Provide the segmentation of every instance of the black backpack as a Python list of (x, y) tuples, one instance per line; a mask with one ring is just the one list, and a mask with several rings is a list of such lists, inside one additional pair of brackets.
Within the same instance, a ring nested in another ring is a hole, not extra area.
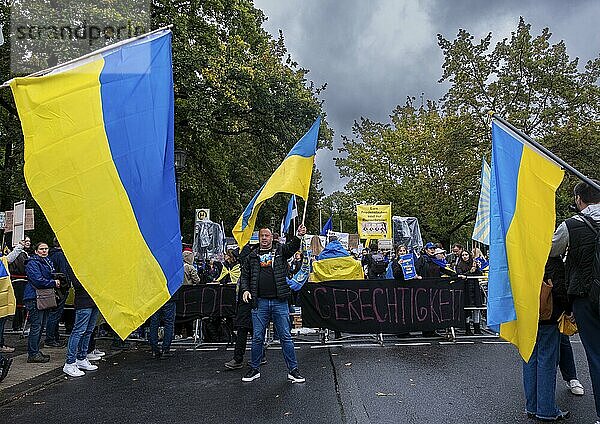
[(371, 272), (376, 275), (380, 275), (385, 273), (387, 269), (387, 264), (382, 254), (377, 253), (373, 255), (372, 254)]
[(580, 215), (583, 219), (584, 223), (593, 231), (596, 236), (595, 241), (594, 257), (592, 265), (592, 271), (591, 275), (592, 279), (589, 291), (589, 298), (595, 311), (600, 315), (600, 230), (597, 223), (591, 218), (584, 215)]

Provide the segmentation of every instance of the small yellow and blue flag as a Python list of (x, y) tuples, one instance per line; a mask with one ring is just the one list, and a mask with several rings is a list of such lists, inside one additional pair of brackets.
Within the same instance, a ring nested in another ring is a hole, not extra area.
[(263, 186), (258, 190), (239, 218), (233, 230), (233, 235), (240, 247), (248, 243), (254, 230), (255, 222), (261, 205), (276, 194), (282, 192), (293, 194), (307, 200), (309, 191), (321, 120), (319, 116), (304, 136), (296, 143), (283, 161)]
[(535, 345), (537, 336), (541, 284), (555, 226), (555, 193), (565, 174), (560, 166), (543, 154), (523, 138), (495, 119), (492, 125), (492, 157), (490, 187), (490, 265), (488, 291), (488, 325), (500, 333), (501, 337), (515, 345), (525, 361), (529, 360)]
[(10, 82), (21, 121), (25, 142), (25, 179), (34, 198), (40, 206), (54, 231), (74, 272), (96, 303), (107, 322), (124, 339), (165, 303), (183, 282), (182, 248), (174, 169), (174, 100), (170, 30), (161, 30), (110, 49), (98, 51), (95, 55), (56, 69), (44, 76), (17, 78)]

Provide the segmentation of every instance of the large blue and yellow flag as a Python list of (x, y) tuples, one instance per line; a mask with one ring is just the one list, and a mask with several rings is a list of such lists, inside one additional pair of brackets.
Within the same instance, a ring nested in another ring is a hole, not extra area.
[(492, 158), (490, 188), (491, 225), (490, 230), (490, 266), (488, 292), (488, 325), (498, 331), (502, 337), (516, 346), (524, 360), (528, 361), (535, 345), (537, 334), (541, 284), (555, 226), (555, 193), (563, 177), (563, 170), (522, 138), (501, 123), (494, 121), (492, 125)]
[(93, 298), (111, 327), (123, 338), (140, 325), (171, 297), (183, 282), (182, 248), (174, 170), (174, 110), (170, 31), (160, 31), (55, 70), (45, 76), (18, 78), (10, 82), (21, 121), (25, 140), (25, 176), (28, 187), (50, 223), (76, 275)]
[(313, 269), (310, 280), (316, 282), (339, 280), (360, 280), (364, 279), (364, 273), (362, 267), (361, 262), (353, 258), (350, 254), (341, 244), (337, 239), (328, 243), (324, 249), (315, 259), (312, 265)]
[(476, 219), (472, 236), (472, 239), (489, 246), (490, 218), (490, 182), (491, 170), (485, 159), (482, 159), (481, 182), (481, 188)]
[(240, 247), (246, 245), (249, 241), (253, 232), (257, 215), (262, 203), (280, 192), (294, 194), (307, 200), (309, 191), (321, 119), (319, 116), (309, 130), (294, 146), (280, 165), (262, 187), (256, 193), (239, 218), (233, 230), (233, 235)]

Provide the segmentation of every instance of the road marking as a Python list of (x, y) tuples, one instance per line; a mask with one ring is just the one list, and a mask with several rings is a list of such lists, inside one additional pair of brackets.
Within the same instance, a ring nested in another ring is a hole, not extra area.
[(220, 349), (217, 347), (213, 347), (215, 348), (187, 348), (186, 351), (217, 351)]
[(375, 348), (383, 347), (382, 345), (378, 344), (350, 344), (349, 347), (362, 348), (372, 348), (377, 347)]
[(395, 346), (428, 346), (432, 344), (429, 342), (419, 342), (417, 343), (396, 343)]
[(456, 342), (450, 341), (440, 341), (439, 344), (441, 345), (445, 345), (464, 344), (473, 344), (476, 342), (470, 341), (454, 341)]
[(338, 344), (326, 345), (328, 344), (322, 344), (320, 345), (310, 346), (311, 349), (330, 348), (335, 347), (344, 347), (344, 345)]

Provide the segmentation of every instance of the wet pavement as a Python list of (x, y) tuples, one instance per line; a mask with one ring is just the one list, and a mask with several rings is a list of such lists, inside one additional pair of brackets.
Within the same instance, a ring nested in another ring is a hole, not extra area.
[[(301, 371), (307, 380), (303, 385), (288, 382), (281, 350), (275, 343), (267, 351), (268, 363), (261, 368), (261, 378), (251, 383), (241, 383), (241, 378), (247, 369), (228, 371), (222, 365), (232, 357), (232, 349), (222, 345), (203, 345), (197, 348), (178, 346), (174, 358), (155, 360), (143, 344), (130, 351), (118, 353), (101, 361), (98, 370), (76, 379), (65, 377), (58, 369), (37, 377), (37, 385), (25, 382), (15, 385), (23, 391), (10, 399), (2, 382), (0, 396), (5, 401), (0, 408), (0, 423), (31, 422), (56, 423), (216, 423), (523, 423), (534, 422), (525, 416), (520, 361), (515, 348), (493, 337), (481, 338), (460, 338), (454, 343), (438, 339), (431, 340), (386, 338), (383, 346), (368, 340), (350, 340), (323, 345), (318, 343), (297, 343), (296, 349)], [(560, 407), (572, 411), (571, 423), (594, 423), (595, 417), (588, 370), (582, 345), (575, 336), (573, 343), (579, 377), (587, 391), (583, 397), (575, 397), (565, 388), (559, 373), (557, 379), (557, 399)]]

